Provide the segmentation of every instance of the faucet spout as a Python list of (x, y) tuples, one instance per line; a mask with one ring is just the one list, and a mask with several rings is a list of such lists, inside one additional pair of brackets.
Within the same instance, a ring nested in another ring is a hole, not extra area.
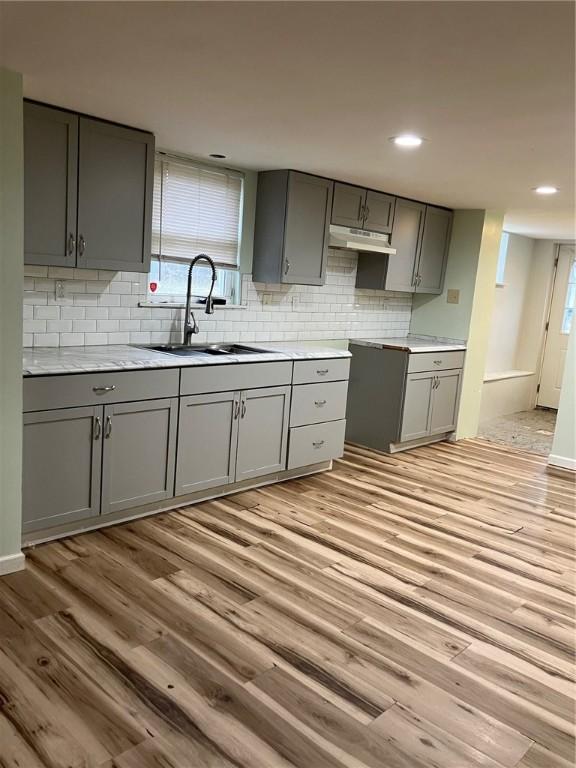
[(206, 301), (205, 314), (212, 314), (214, 311), (212, 295), (217, 276), (215, 264), (211, 258), (205, 254), (200, 254), (193, 258), (190, 264), (188, 273), (186, 303), (183, 336), (183, 343), (186, 345), (190, 344), (191, 336), (199, 332), (198, 326), (191, 308), (192, 282), (192, 272), (197, 262), (203, 260), (207, 262), (211, 268), (212, 273), (211, 278), (211, 286)]

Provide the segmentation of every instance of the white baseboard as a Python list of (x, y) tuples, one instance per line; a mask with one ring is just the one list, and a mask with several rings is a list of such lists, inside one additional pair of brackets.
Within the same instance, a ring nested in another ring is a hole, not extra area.
[(548, 458), (548, 464), (559, 467), (565, 469), (576, 471), (576, 459), (550, 454)]
[(25, 557), (23, 553), (14, 554), (0, 557), (0, 576), (4, 575), (24, 569), (25, 565)]

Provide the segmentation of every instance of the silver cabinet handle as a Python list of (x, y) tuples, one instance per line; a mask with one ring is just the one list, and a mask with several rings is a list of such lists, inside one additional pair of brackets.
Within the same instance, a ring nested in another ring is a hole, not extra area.
[(284, 274), (287, 275), (290, 269), (290, 263), (289, 259), (285, 259), (284, 268)]
[(313, 441), (313, 443), (312, 444), (314, 448), (318, 448), (322, 446), (325, 442), (325, 440), (320, 440), (318, 441)]
[(93, 387), (93, 392), (100, 394), (101, 393), (105, 393), (116, 390), (116, 385), (111, 385), (109, 386), (97, 386)]
[(327, 402), (324, 398), (324, 400), (316, 400), (315, 403), (316, 407), (323, 407), (326, 403)]
[(443, 361), (441, 360), (435, 360), (433, 361), (435, 365), (441, 365)]
[(80, 234), (78, 244), (79, 242), (78, 252), (80, 257), (84, 256), (86, 245), (86, 241), (83, 235), (81, 235)]
[(242, 400), (241, 411), (241, 416), (242, 420), (245, 416), (246, 412), (246, 400)]
[(100, 417), (95, 417), (93, 425), (93, 436), (94, 440), (98, 440), (101, 436), (102, 428), (101, 420)]
[(72, 232), (69, 233), (68, 242), (68, 254), (71, 255), (75, 252), (76, 242), (74, 236)]
[(317, 369), (316, 372), (318, 375), (322, 376), (326, 375), (329, 371), (329, 369)]
[(370, 214), (370, 210), (368, 206), (366, 205), (364, 208), (364, 223), (368, 219)]
[(105, 431), (104, 436), (106, 439), (110, 438), (112, 431), (112, 420), (111, 416), (107, 416), (106, 419)]
[(237, 399), (234, 403), (234, 407), (233, 420), (237, 420), (239, 415), (240, 409), (240, 403)]

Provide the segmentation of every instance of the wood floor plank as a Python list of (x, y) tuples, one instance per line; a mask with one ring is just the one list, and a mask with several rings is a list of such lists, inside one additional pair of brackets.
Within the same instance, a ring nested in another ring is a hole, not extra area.
[(24, 571), (0, 579), (0, 767), (7, 768), (570, 768), (574, 764), (576, 519), (574, 479), (549, 472), (544, 458), (480, 440), (465, 440), (389, 455), (350, 445), (332, 470), (30, 548)]

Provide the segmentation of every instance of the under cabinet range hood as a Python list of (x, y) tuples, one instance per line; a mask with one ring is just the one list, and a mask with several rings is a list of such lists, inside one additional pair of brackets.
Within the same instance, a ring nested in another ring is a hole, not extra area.
[(389, 235), (375, 232), (341, 226), (332, 224), (329, 231), (329, 247), (338, 249), (379, 253), (396, 255), (396, 249), (390, 246), (389, 241)]

